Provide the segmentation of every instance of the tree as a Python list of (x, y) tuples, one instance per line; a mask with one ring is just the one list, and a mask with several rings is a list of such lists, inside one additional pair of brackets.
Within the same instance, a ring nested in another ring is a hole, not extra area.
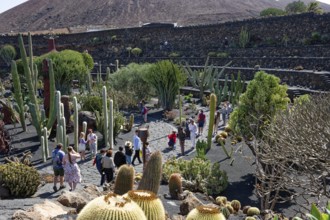
[(307, 11), (307, 7), (304, 2), (303, 2), (299, 0), (288, 4), (285, 8), (285, 11), (289, 14), (294, 14), (303, 13)]
[[(274, 119), (263, 133), (263, 139), (255, 142), (254, 149), (256, 153), (256, 176), (258, 180), (258, 184), (256, 188), (257, 194), (261, 199), (262, 209), (273, 209), (277, 203), (293, 200), (299, 196), (302, 196), (306, 201), (319, 202), (315, 200), (330, 199), (329, 185), (326, 180), (329, 176), (330, 165), (329, 161), (330, 155), (330, 119), (329, 115), (330, 109), (330, 93), (310, 97), (306, 96), (295, 100), (293, 106), (285, 111), (277, 112)], [(297, 204), (302, 205), (302, 199)]]
[(153, 86), (157, 93), (160, 102), (163, 109), (167, 110), (171, 110), (174, 105), (176, 96), (178, 93), (180, 86), (183, 86), (186, 80), (185, 76), (179, 68), (169, 60), (163, 60), (165, 61), (160, 61), (155, 64), (145, 76), (145, 80)]
[(320, 7), (320, 3), (315, 1), (316, 2), (310, 2), (307, 6), (307, 12), (309, 12), (317, 14), (322, 14), (324, 12), (322, 8)]
[(14, 47), (11, 45), (7, 44), (3, 46), (0, 50), (0, 56), (7, 65), (8, 67), (11, 63), (11, 60), (14, 60), (16, 56), (16, 51)]
[(271, 16), (281, 16), (286, 14), (286, 12), (284, 10), (276, 8), (268, 8), (266, 9), (265, 9), (260, 12), (260, 16), (262, 17)]
[(235, 132), (240, 134), (247, 138), (248, 137), (254, 135), (258, 130), (257, 136), (260, 137), (262, 136), (262, 132), (272, 120), (277, 112), (281, 110), (285, 110), (289, 101), (287, 93), (287, 86), (278, 84), (280, 83), (280, 79), (273, 75), (268, 74), (262, 71), (260, 71), (255, 74), (254, 78), (248, 85), (245, 93), (240, 96), (238, 106), (236, 107), (231, 115), (229, 123), (230, 126)]

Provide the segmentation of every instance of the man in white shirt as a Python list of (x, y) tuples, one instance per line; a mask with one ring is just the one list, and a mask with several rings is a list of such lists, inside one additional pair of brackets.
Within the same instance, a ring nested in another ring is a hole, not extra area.
[(97, 136), (93, 131), (92, 129), (88, 129), (88, 132), (87, 139), (90, 149), (92, 156), (92, 158), (94, 158), (97, 152)]
[(198, 129), (196, 124), (194, 120), (192, 119), (190, 119), (190, 123), (188, 127), (189, 127), (190, 135), (190, 139), (192, 144), (192, 148), (195, 148), (196, 139), (197, 131)]
[(136, 158), (138, 159), (139, 163), (142, 163), (140, 156), (141, 144), (141, 140), (138, 136), (138, 129), (137, 131), (136, 129), (135, 134), (133, 138), (133, 149), (135, 152), (132, 162), (132, 165), (135, 166), (134, 162)]

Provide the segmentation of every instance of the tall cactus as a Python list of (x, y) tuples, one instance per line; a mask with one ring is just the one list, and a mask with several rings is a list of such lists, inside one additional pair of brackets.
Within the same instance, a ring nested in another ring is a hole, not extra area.
[(114, 114), (113, 105), (113, 101), (111, 98), (110, 102), (109, 117), (109, 126), (108, 124), (109, 131), (108, 135), (109, 135), (108, 137), (110, 149), (113, 149), (114, 142), (113, 138), (114, 140), (114, 132), (113, 134), (114, 126), (113, 124), (114, 120)]
[(84, 140), (86, 138), (87, 126), (87, 122), (85, 121), (83, 121), (83, 131), (85, 135)]
[(49, 72), (50, 93), (50, 104), (49, 109), (50, 109), (48, 117), (47, 126), (46, 126), (49, 131), (53, 126), (56, 119), (56, 114), (58, 109), (56, 108), (55, 97), (56, 95), (55, 80), (53, 65), (53, 62), (50, 60), (48, 60)]
[(162, 157), (161, 152), (157, 151), (153, 153), (152, 154), (143, 172), (143, 176), (139, 184), (138, 189), (139, 190), (147, 190), (151, 191), (157, 195), (160, 186), (160, 182), (162, 175)]
[[(102, 91), (102, 96), (103, 110), (102, 114), (104, 122), (104, 129), (103, 138), (105, 143), (104, 143), (107, 149), (109, 146), (109, 121), (108, 117), (107, 102), (107, 90), (106, 86), (103, 86)], [(111, 147), (110, 149), (112, 149)]]
[(49, 156), (50, 158), (48, 143), (48, 131), (46, 127), (43, 128), (44, 145), (45, 149), (45, 152), (46, 160)]
[(73, 97), (74, 111), (74, 121), (73, 119), (74, 123), (74, 143), (75, 149), (78, 153), (78, 147), (79, 141), (78, 143), (79, 136), (78, 131), (79, 133), (78, 128), (78, 109), (77, 98), (75, 97)]
[(23, 100), (21, 90), (21, 86), (19, 76), (17, 70), (17, 66), (15, 61), (12, 61), (11, 64), (11, 72), (13, 81), (14, 89), (14, 96), (17, 103), (18, 111), (20, 119), (20, 121), (23, 131), (26, 131), (25, 115), (24, 108)]
[[(30, 72), (34, 69), (34, 67), (29, 65), (29, 63), (24, 45), (23, 38), (21, 34), (19, 36), (19, 45), (22, 63), (23, 63), (24, 72), (28, 89), (29, 97), (31, 102), (30, 106), (32, 106), (32, 107), (35, 112), (31, 112), (32, 116), (33, 123), (37, 131), (39, 138), (41, 137), (41, 124), (40, 126), (41, 120), (40, 111), (39, 106), (35, 92), (35, 89), (33, 83), (33, 78), (32, 80), (33, 73)], [(31, 36), (29, 33), (29, 48), (32, 48), (32, 43)], [(34, 55), (30, 52), (30, 57)]]
[(210, 96), (210, 107), (209, 124), (208, 132), (207, 143), (208, 149), (212, 148), (211, 147), (212, 142), (212, 138), (214, 122), (215, 112), (216, 108), (216, 104), (217, 100), (216, 99), (216, 95), (212, 93)]
[(129, 191), (133, 189), (134, 183), (134, 179), (135, 171), (133, 167), (125, 164), (120, 167), (117, 175), (115, 180), (114, 193), (115, 193), (119, 195), (123, 195)]

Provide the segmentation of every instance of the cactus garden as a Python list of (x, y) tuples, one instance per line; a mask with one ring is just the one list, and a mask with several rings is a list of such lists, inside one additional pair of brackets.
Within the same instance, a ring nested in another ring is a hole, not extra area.
[[(329, 219), (330, 205), (329, 173), (330, 143), (330, 97), (328, 92), (292, 97), (288, 96), (288, 85), (281, 83), (281, 79), (258, 68), (253, 78), (247, 81), (243, 73), (230, 68), (233, 62), (227, 62), (220, 66), (214, 66), (211, 57), (207, 56), (204, 66), (197, 66), (171, 59), (164, 59), (148, 63), (131, 62), (117, 59), (115, 66), (93, 60), (87, 49), (81, 52), (62, 47), (58, 50), (54, 48), (46, 53), (34, 53), (33, 35), (29, 34), (19, 34), (13, 47), (17, 52), (10, 61), (10, 67), (1, 79), (0, 90), (0, 213), (4, 213), (5, 218), (25, 219), (76, 219), (80, 220), (99, 219), (197, 220), (254, 219)], [(82, 178), (76, 188), (67, 188), (67, 180), (58, 189), (55, 171), (57, 155), (54, 150), (59, 145), (72, 165), (72, 155), (86, 154), (86, 159), (77, 156), (77, 162)], [(130, 147), (128, 142), (133, 142), (133, 163), (110, 168), (105, 165), (105, 157), (115, 158), (121, 146), (124, 150), (125, 163), (131, 163), (127, 158)], [(101, 178), (105, 178), (107, 169), (113, 169), (113, 180), (99, 183)], [(245, 48), (250, 40), (247, 31), (243, 26), (241, 36)], [(131, 47), (134, 60), (144, 53), (137, 47)], [(141, 153), (133, 139), (135, 131), (141, 142)], [(106, 149), (106, 155), (94, 155), (93, 147), (99, 152)], [(175, 134), (176, 142), (170, 145), (170, 134)], [(102, 157), (100, 170), (97, 161), (98, 156)], [(86, 149), (80, 149), (87, 140)], [(135, 161), (137, 154), (143, 159)], [(196, 136), (198, 128), (203, 130)], [(54, 43), (54, 38), (48, 39)]]

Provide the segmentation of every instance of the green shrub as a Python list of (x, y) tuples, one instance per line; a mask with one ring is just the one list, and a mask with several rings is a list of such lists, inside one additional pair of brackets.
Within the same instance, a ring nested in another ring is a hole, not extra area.
[(142, 50), (141, 49), (136, 47), (137, 48), (133, 48), (131, 51), (132, 54), (137, 57), (142, 53)]
[(218, 52), (216, 56), (219, 58), (227, 58), (228, 57), (228, 53), (224, 52), (219, 52), (219, 54)]
[(16, 56), (16, 51), (14, 47), (11, 45), (7, 44), (3, 46), (0, 50), (0, 56), (5, 63), (9, 66), (11, 62), (11, 60), (14, 60)]
[(88, 69), (91, 70), (94, 68), (94, 61), (91, 55), (87, 52), (83, 52), (82, 54), (84, 62)]
[(206, 159), (205, 155), (207, 147), (208, 147), (207, 142), (204, 140), (197, 140), (196, 147), (196, 157), (204, 160)]
[(94, 111), (102, 112), (103, 106), (102, 101), (102, 97), (100, 96), (81, 96), (77, 98), (81, 106), (81, 110), (83, 111), (87, 111), (96, 112)]
[(260, 14), (261, 17), (270, 16), (281, 16), (286, 14), (287, 13), (283, 10), (278, 8), (268, 8), (266, 9), (261, 11)]

